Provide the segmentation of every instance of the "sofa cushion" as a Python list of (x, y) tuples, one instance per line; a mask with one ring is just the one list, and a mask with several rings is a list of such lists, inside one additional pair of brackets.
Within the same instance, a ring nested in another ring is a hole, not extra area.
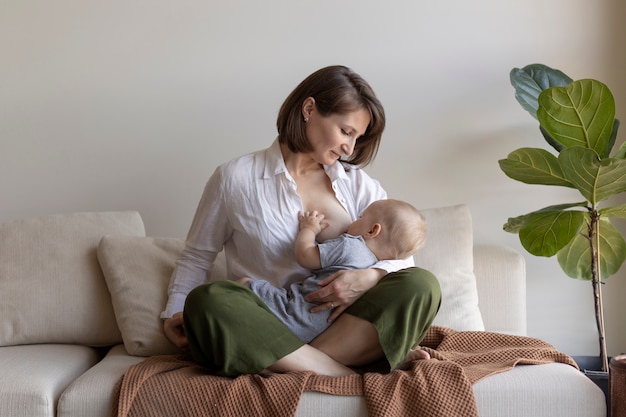
[(73, 380), (96, 364), (100, 357), (94, 348), (84, 346), (51, 344), (47, 345), (15, 346), (0, 347), (0, 412), (0, 416), (23, 417), (56, 417), (56, 405), (61, 394)]
[(111, 296), (116, 319), (121, 332), (126, 350), (130, 355), (145, 356), (180, 352), (165, 336), (159, 314), (167, 300), (167, 289), (176, 258), (184, 247), (183, 239), (169, 238), (135, 237), (111, 235), (103, 237), (98, 248), (98, 256)]
[(116, 386), (127, 369), (131, 366), (140, 362), (145, 359), (135, 356), (129, 356), (121, 344), (113, 347), (101, 361), (81, 375), (65, 390), (58, 401), (56, 417), (110, 417), (118, 414), (113, 412), (113, 397)]
[(521, 253), (507, 247), (490, 244), (474, 245), (474, 272), (476, 277), (479, 302), (479, 306), (485, 327), (487, 331), (516, 335), (527, 335), (526, 277), (525, 260)]
[(581, 372), (571, 366), (561, 363), (550, 363), (539, 365), (519, 365), (509, 371), (496, 374), (480, 380), (473, 385), (473, 390), (480, 417), (498, 417), (502, 416), (513, 417), (552, 417), (556, 416), (579, 417), (606, 417), (606, 405), (604, 395), (600, 388)]
[(116, 325), (110, 297), (96, 255), (97, 246), (103, 235), (110, 233), (124, 235), (145, 235), (144, 225), (138, 212), (119, 212), (78, 213), (50, 216), (12, 221), (0, 224), (0, 292), (2, 299), (0, 306), (0, 346), (41, 343), (60, 343), (94, 345), (110, 345), (121, 342), (121, 335)]
[(478, 305), (478, 296), (476, 280), (473, 269), (473, 233), (471, 213), (465, 204), (445, 207), (425, 209), (421, 210), (426, 220), (426, 242), (424, 248), (417, 252), (414, 257), (416, 265), (431, 271), (439, 280), (442, 292), (442, 302), (440, 310), (432, 324), (460, 330), (484, 330), (484, 325)]

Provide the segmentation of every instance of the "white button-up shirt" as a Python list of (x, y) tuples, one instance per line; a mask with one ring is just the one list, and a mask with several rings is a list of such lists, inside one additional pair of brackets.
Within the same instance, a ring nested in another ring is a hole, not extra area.
[[(278, 142), (276, 139), (270, 148), (237, 158), (218, 167), (207, 183), (200, 201), (187, 238), (186, 245), (177, 262), (168, 289), (168, 303), (161, 317), (165, 318), (183, 310), (184, 301), (188, 293), (197, 286), (210, 281), (213, 263), (218, 253), (225, 249), (227, 271), (227, 278), (232, 280), (245, 277), (267, 280), (277, 287), (283, 287), (302, 280), (310, 275), (310, 271), (300, 266), (295, 259), (294, 245), (298, 229), (298, 212), (303, 210), (302, 201), (296, 190), (296, 184), (286, 168)], [(368, 176), (362, 169), (336, 161), (333, 165), (323, 167), (330, 180), (337, 199), (355, 221), (371, 202), (386, 198), (386, 193), (377, 181)], [(380, 261), (374, 267), (390, 272), (414, 265), (413, 258), (396, 261)]]

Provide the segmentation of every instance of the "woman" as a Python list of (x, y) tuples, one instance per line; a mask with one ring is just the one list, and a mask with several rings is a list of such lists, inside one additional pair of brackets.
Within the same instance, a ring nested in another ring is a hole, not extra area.
[[(351, 367), (363, 367), (385, 358), (388, 369), (395, 369), (423, 338), (439, 307), (441, 296), (437, 280), (427, 271), (413, 267), (413, 259), (379, 262), (369, 269), (340, 271), (322, 282), (318, 291), (309, 295), (308, 300), (319, 304), (312, 312), (332, 310), (330, 327), (309, 344), (304, 344), (283, 325), (249, 289), (232, 281), (242, 277), (265, 279), (279, 287), (306, 279), (310, 272), (297, 265), (293, 247), (298, 228), (298, 212), (315, 210), (324, 214), (329, 226), (317, 237), (321, 241), (339, 236), (372, 201), (386, 198), (385, 190), (358, 167), (368, 165), (376, 155), (385, 125), (384, 110), (371, 88), (358, 74), (343, 66), (333, 66), (321, 69), (307, 77), (287, 98), (280, 109), (277, 122), (278, 138), (268, 149), (238, 158), (220, 166), (208, 181), (190, 229), (186, 244), (171, 278), (168, 303), (163, 313), (165, 334), (178, 347), (190, 350), (195, 360), (218, 375), (233, 376), (244, 373), (275, 372), (309, 370), (325, 375), (338, 376), (353, 373)], [(221, 250), (225, 250), (229, 280), (207, 284), (215, 257)]]

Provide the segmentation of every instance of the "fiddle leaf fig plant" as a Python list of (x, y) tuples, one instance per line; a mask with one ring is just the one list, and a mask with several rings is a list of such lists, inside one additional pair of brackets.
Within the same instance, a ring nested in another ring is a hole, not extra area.
[(592, 79), (573, 80), (561, 71), (539, 64), (532, 64), (520, 69), (515, 67), (510, 74), (511, 83), (515, 89), (515, 96), (522, 107), (538, 121), (541, 134), (551, 149), (533, 148), (522, 148), (515, 150), (499, 162), (501, 170), (510, 178), (529, 184), (566, 187), (578, 190), (582, 200), (545, 207), (529, 213), (509, 219), (504, 226), (505, 231), (518, 234), (522, 246), (532, 255), (548, 257), (556, 256), (560, 266), (568, 277), (590, 281), (593, 290), (595, 315), (599, 342), (602, 371), (608, 370), (601, 286), (604, 280), (617, 272), (626, 258), (626, 242), (610, 219), (621, 218), (626, 219), (626, 204), (600, 207), (610, 198), (626, 191), (626, 148), (624, 144), (611, 156), (616, 141), (619, 122), (615, 117), (615, 100), (609, 88), (599, 81)]

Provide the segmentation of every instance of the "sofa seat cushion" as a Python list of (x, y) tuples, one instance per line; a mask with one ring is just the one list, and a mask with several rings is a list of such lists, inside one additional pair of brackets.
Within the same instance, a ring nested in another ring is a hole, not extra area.
[[(473, 389), (480, 417), (553, 417), (557, 416), (578, 417), (606, 417), (606, 407), (603, 393), (598, 387), (580, 372), (571, 366), (559, 363), (551, 363), (543, 365), (520, 365), (511, 370), (481, 379), (473, 385)], [(344, 397), (315, 392), (305, 392), (298, 406), (296, 417), (331, 416), (355, 417), (368, 415), (364, 397)]]
[(95, 349), (83, 346), (50, 344), (52, 345), (33, 345), (0, 347), (0, 412), (0, 416), (23, 417), (52, 417), (56, 415), (56, 406), (59, 398), (63, 392), (75, 379), (97, 363), (100, 357)]
[(101, 361), (74, 381), (61, 396), (58, 405), (57, 417), (111, 417), (112, 413), (113, 392), (118, 381), (129, 367), (144, 360), (145, 358), (128, 355), (122, 344), (113, 347)]
[(571, 366), (559, 363), (538, 365), (520, 365), (509, 371), (494, 375), (480, 380), (473, 385), (473, 389), (480, 417), (550, 417), (557, 416), (580, 417), (606, 417), (606, 406), (604, 394), (590, 379)]
[[(580, 372), (571, 366), (559, 363), (551, 363), (543, 365), (520, 365), (511, 370), (481, 379), (473, 385), (473, 389), (480, 417), (553, 417), (557, 416), (578, 417), (606, 417), (606, 407), (603, 393), (598, 387)], [(365, 397), (343, 397), (315, 392), (305, 392), (298, 406), (297, 417), (311, 417), (320, 415), (354, 417), (367, 415)]]
[(116, 212), (72, 213), (12, 221), (0, 224), (0, 292), (2, 299), (0, 306), (0, 346), (21, 345), (43, 343), (79, 344), (97, 346), (108, 346), (121, 342), (121, 335), (116, 323), (110, 297), (96, 255), (96, 248), (104, 234), (145, 235), (143, 222), (137, 211)]

